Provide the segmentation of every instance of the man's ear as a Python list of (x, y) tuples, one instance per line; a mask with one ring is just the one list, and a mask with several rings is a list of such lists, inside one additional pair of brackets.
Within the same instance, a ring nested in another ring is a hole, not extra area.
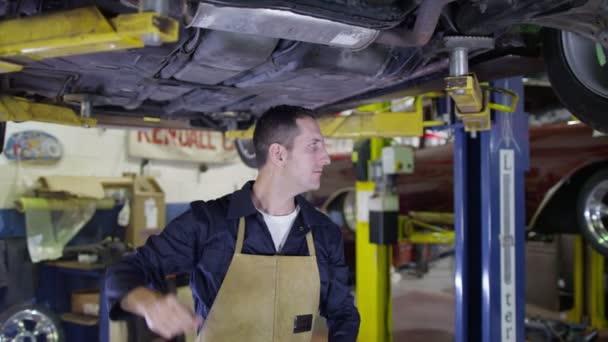
[(268, 159), (275, 165), (283, 165), (286, 159), (286, 151), (284, 147), (277, 143), (272, 143), (269, 148)]

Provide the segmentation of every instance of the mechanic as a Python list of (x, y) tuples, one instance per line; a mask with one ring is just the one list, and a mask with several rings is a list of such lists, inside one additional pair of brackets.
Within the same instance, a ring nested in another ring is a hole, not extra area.
[[(341, 231), (327, 216), (318, 211), (299, 194), (318, 189), (323, 168), (331, 162), (319, 128), (312, 111), (300, 107), (279, 106), (270, 109), (258, 120), (253, 139), (259, 172), (255, 181), (247, 182), (240, 190), (215, 200), (192, 202), (189, 210), (168, 224), (161, 234), (149, 238), (145, 245), (107, 270), (106, 293), (111, 319), (118, 319), (132, 313), (143, 317), (151, 330), (165, 338), (170, 338), (195, 329), (199, 329), (199, 339), (206, 341), (311, 341), (314, 320), (319, 312), (326, 318), (329, 328), (329, 341), (355, 341), (358, 333), (360, 318), (348, 285)], [(178, 302), (175, 296), (162, 294), (167, 275), (189, 272), (195, 305), (195, 314)]]

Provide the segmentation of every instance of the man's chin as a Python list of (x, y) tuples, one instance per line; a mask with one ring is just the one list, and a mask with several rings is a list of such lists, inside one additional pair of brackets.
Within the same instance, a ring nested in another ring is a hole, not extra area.
[(320, 186), (320, 182), (314, 182), (310, 185), (310, 189), (307, 191), (314, 191), (319, 190)]

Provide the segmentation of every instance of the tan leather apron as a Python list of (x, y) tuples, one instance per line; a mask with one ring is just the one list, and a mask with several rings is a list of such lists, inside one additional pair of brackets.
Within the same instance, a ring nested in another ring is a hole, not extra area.
[(310, 256), (266, 256), (242, 254), (242, 249), (245, 232), (245, 219), (241, 218), (239, 224), (235, 252), (224, 280), (217, 295), (197, 341), (202, 342), (228, 342), (311, 341), (313, 325), (319, 309), (320, 281), (312, 232), (307, 232), (306, 239)]

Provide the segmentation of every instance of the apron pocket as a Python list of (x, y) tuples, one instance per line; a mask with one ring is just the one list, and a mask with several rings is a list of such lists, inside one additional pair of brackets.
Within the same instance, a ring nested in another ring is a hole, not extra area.
[(299, 315), (295, 317), (294, 322), (294, 326), (293, 333), (295, 334), (303, 332), (307, 332), (312, 330), (313, 319), (313, 315), (311, 314), (307, 314), (309, 315)]

